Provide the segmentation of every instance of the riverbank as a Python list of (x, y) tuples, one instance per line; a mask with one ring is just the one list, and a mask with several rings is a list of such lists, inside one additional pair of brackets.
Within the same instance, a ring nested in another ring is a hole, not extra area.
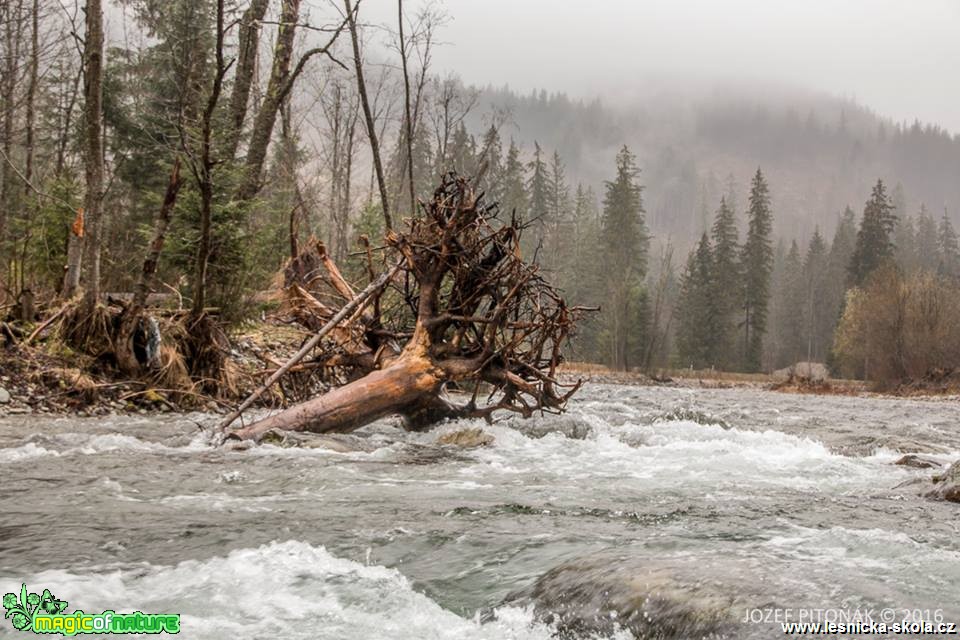
[[(261, 321), (242, 327), (230, 335), (230, 347), (224, 354), (231, 373), (231, 383), (214, 395), (201, 392), (198, 385), (181, 385), (176, 388), (165, 388), (154, 379), (133, 380), (120, 378), (111, 362), (73, 351), (54, 336), (48, 336), (32, 344), (9, 344), (0, 348), (0, 415), (37, 414), (68, 414), (82, 417), (115, 414), (142, 414), (192, 411), (225, 412), (237, 405), (294, 353), (309, 335), (296, 326)], [(588, 382), (634, 386), (658, 386), (700, 389), (751, 389), (801, 394), (944, 399), (960, 396), (960, 377), (952, 372), (934, 372), (929, 378), (882, 389), (863, 381), (836, 379), (818, 381), (759, 373), (752, 374), (709, 370), (663, 370), (650, 374), (633, 371), (613, 371), (600, 364), (576, 362), (561, 365), (561, 377), (569, 383), (581, 378)], [(276, 388), (259, 400), (255, 407), (272, 408), (299, 401), (321, 392), (326, 387), (316, 372), (307, 365), (297, 368)]]
[[(223, 351), (231, 383), (219, 389), (217, 394), (204, 393), (199, 384), (191, 384), (184, 374), (176, 388), (166, 388), (160, 381), (170, 376), (151, 375), (139, 380), (121, 377), (109, 357), (96, 357), (74, 351), (53, 335), (32, 344), (10, 344), (0, 347), (0, 415), (35, 414), (69, 414), (81, 417), (114, 414), (137, 414), (193, 411), (222, 412), (230, 410), (249, 395), (273, 371), (298, 349), (308, 334), (294, 326), (266, 323), (257, 323), (239, 329), (230, 336), (229, 349)], [(255, 406), (270, 407), (293, 401), (318, 391), (318, 381), (294, 371), (284, 383), (263, 396)]]
[(922, 399), (960, 399), (960, 371), (933, 371), (923, 379), (902, 381), (896, 384), (882, 385), (866, 381), (836, 378), (812, 379), (801, 376), (779, 374), (730, 372), (715, 370), (669, 369), (659, 370), (651, 374), (634, 371), (613, 371), (600, 364), (574, 362), (562, 364), (561, 371), (564, 380), (575, 380), (579, 378), (596, 383), (611, 384), (711, 389), (753, 389), (798, 394), (909, 398)]

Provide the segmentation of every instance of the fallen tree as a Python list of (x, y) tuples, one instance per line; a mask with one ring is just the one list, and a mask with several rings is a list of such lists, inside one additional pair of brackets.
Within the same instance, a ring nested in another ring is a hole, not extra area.
[[(334, 387), (330, 392), (229, 433), (234, 438), (255, 439), (274, 429), (322, 433), (351, 431), (386, 415), (400, 414), (409, 428), (419, 429), (450, 417), (482, 417), (489, 420), (495, 411), (512, 411), (527, 417), (537, 412), (562, 412), (568, 399), (581, 384), (563, 385), (554, 376), (562, 359), (561, 348), (582, 308), (569, 308), (558, 291), (543, 279), (536, 264), (525, 262), (519, 247), (524, 224), (516, 219), (500, 220), (497, 205), (486, 205), (465, 179), (450, 174), (403, 232), (388, 231), (384, 247), (366, 249), (366, 265), (370, 282), (377, 281), (374, 254), (380, 254), (383, 265), (398, 265), (379, 287), (367, 287), (362, 302), (319, 242), (290, 260), (284, 272), (285, 300), (291, 317), (316, 332), (348, 305), (357, 308), (333, 329), (326, 327), (309, 364), (322, 372)], [(445, 397), (450, 386), (470, 395), (457, 405)]]

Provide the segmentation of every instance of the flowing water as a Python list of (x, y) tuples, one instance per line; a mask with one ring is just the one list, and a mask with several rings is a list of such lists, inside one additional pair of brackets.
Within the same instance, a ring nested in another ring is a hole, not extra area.
[(73, 609), (182, 613), (183, 638), (551, 638), (561, 631), (573, 636), (632, 637), (612, 612), (610, 626), (565, 627), (550, 613), (609, 592), (609, 582), (651, 588), (671, 605), (646, 610), (683, 617), (686, 605), (734, 622), (728, 637), (776, 637), (770, 622), (743, 622), (754, 611), (813, 609), (942, 611), (943, 620), (960, 622), (960, 507), (919, 496), (932, 471), (893, 465), (903, 452), (920, 451), (944, 463), (960, 456), (960, 406), (955, 402), (789, 395), (741, 389), (719, 390), (587, 385), (565, 416), (503, 421), (492, 426), (466, 421), (440, 427), (439, 432), (478, 426), (496, 438), (492, 446), (467, 450), (435, 445), (437, 433), (407, 434), (386, 420), (357, 432), (360, 451), (345, 452), (266, 445), (239, 451), (209, 446), (196, 424), (216, 421), (209, 415), (93, 418), (0, 417), (0, 594), (27, 586), (50, 589)]

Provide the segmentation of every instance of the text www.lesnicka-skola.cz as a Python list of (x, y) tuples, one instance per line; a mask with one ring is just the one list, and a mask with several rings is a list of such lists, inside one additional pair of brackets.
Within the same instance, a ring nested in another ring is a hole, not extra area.
[(958, 627), (956, 623), (913, 621), (906, 621), (891, 623), (873, 621), (837, 622), (821, 621), (823, 622), (781, 622), (783, 632), (788, 635), (831, 635), (836, 634), (865, 635), (958, 635)]

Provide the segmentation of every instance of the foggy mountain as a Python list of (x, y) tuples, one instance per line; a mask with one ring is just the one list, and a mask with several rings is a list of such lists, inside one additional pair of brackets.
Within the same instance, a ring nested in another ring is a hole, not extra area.
[(832, 234), (839, 214), (848, 204), (859, 214), (874, 182), (880, 177), (898, 194), (894, 203), (914, 215), (922, 203), (938, 218), (945, 206), (955, 221), (960, 203), (960, 140), (935, 124), (894, 122), (851, 100), (796, 90), (727, 87), (701, 92), (666, 91), (615, 103), (598, 98), (589, 101), (538, 91), (522, 94), (507, 88), (482, 87), (468, 125), (478, 135), (487, 124), (492, 109), (507, 109), (510, 118), (500, 131), (505, 141), (512, 137), (528, 152), (535, 140), (548, 149), (557, 149), (566, 163), (570, 179), (597, 187), (611, 175), (614, 154), (625, 143), (638, 157), (650, 231), (685, 246), (707, 226), (724, 195), (742, 218), (750, 177), (759, 165), (770, 179), (777, 236), (805, 240), (818, 225), (823, 233)]

